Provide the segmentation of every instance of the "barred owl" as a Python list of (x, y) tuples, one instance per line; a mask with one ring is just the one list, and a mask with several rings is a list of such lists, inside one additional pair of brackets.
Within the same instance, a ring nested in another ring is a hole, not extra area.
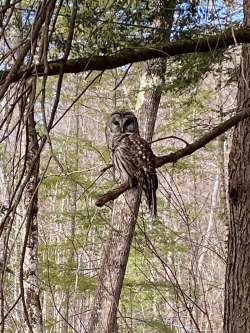
[(152, 151), (149, 144), (144, 139), (140, 137), (138, 122), (136, 116), (131, 112), (116, 112), (111, 115), (106, 126), (106, 139), (108, 147), (110, 151), (115, 171), (115, 176), (117, 180), (123, 183), (128, 182), (131, 188), (140, 184), (141, 185), (146, 197), (149, 210), (152, 216), (156, 216), (157, 211), (156, 198), (156, 193), (158, 182), (155, 167), (155, 156)]

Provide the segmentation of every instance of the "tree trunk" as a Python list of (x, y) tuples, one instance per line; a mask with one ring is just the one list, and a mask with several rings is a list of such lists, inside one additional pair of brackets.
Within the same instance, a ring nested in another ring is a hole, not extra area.
[[(140, 135), (148, 141), (152, 140), (155, 124), (163, 87), (165, 81), (166, 63), (166, 59), (159, 59), (161, 58), (146, 62), (145, 66), (145, 70), (140, 83), (140, 91), (138, 95), (136, 109), (139, 114), (140, 130)], [(176, 0), (172, 0), (168, 1), (164, 0), (154, 0), (152, 5), (155, 9), (157, 16), (154, 22), (155, 29), (154, 42), (160, 43), (164, 41), (169, 40), (171, 28), (173, 22), (174, 10), (169, 10), (169, 8), (175, 8), (176, 4)]]
[(104, 257), (102, 263), (101, 272), (99, 277), (96, 295), (94, 303), (94, 310), (92, 314), (89, 330), (89, 333), (99, 332), (108, 333), (112, 333), (117, 331), (116, 319), (117, 309), (129, 254), (140, 203), (140, 190), (136, 189), (132, 189), (127, 191), (124, 196), (121, 196), (115, 201), (112, 218), (112, 228), (110, 236), (104, 250)]
[[(250, 253), (249, 249), (250, 231), (250, 193), (249, 189), (250, 177), (250, 119), (248, 118), (238, 124), (234, 131), (231, 151), (229, 159), (229, 196), (230, 216), (228, 246), (228, 256), (225, 287), (225, 302), (224, 333), (241, 333), (250, 332)], [(241, 68), (241, 75), (238, 90), (238, 107), (250, 107), (249, 93), (250, 75), (250, 48), (247, 44), (242, 47)], [(244, 7), (245, 23), (246, 27), (250, 27), (250, 0), (244, 0)]]
[(150, 141), (152, 138), (158, 110), (162, 91), (162, 87), (165, 81), (164, 76), (166, 69), (166, 59), (156, 59), (146, 63), (145, 71), (141, 80), (140, 88), (140, 92), (138, 96), (136, 108), (139, 113), (140, 129), (140, 135), (148, 141)]
[[(38, 197), (37, 193), (39, 180), (39, 161), (38, 159), (32, 170), (31, 176), (26, 186), (24, 194), (24, 204), (26, 212), (26, 231), (23, 248), (22, 257), (24, 259), (25, 277), (25, 300), (23, 299), (25, 318), (29, 328), (29, 331), (37, 333), (43, 333), (42, 320), (42, 314), (39, 294), (40, 296), (40, 289), (38, 283), (38, 222), (37, 218), (38, 206)], [(27, 111), (26, 138), (26, 173), (29, 174), (31, 170), (33, 161), (38, 152), (38, 144), (37, 133), (35, 128), (34, 111), (34, 107), (36, 87), (36, 77), (31, 84), (31, 89)], [(20, 283), (23, 287), (23, 264), (20, 276)]]
[[(119, 301), (128, 258), (136, 222), (139, 210), (141, 195), (141, 189), (130, 189), (122, 196), (115, 200), (111, 224), (112, 228), (110, 236), (104, 250), (104, 256), (100, 273), (98, 283), (94, 304), (94, 309), (90, 321), (88, 333), (112, 333), (118, 330), (116, 318)], [(165, 65), (165, 60), (157, 59), (147, 64), (145, 74), (142, 79), (141, 84), (141, 92), (138, 97), (137, 109), (139, 109), (139, 120), (141, 132), (141, 136), (150, 141), (152, 138), (164, 81)], [(164, 6), (162, 7), (157, 7), (159, 13), (165, 5), (175, 3), (175, 1), (156, 1), (154, 5)], [(162, 26), (163, 16), (158, 21), (157, 26)], [(173, 16), (172, 11), (171, 20), (169, 25), (172, 26)]]

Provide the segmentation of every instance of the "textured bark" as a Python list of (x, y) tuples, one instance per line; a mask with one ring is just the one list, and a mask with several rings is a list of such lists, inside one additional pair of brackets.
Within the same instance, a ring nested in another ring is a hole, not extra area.
[[(94, 56), (78, 59), (71, 59), (67, 61), (64, 67), (64, 73), (77, 73), (92, 70), (103, 70), (117, 68), (132, 63), (145, 61), (157, 58), (168, 58), (172, 56), (190, 53), (210, 52), (215, 50), (224, 49), (229, 46), (234, 45), (237, 43), (250, 43), (250, 31), (246, 29), (238, 29), (234, 31), (230, 30), (220, 34), (207, 37), (189, 40), (182, 40), (175, 42), (168, 42), (164, 41), (156, 45), (146, 45), (145, 47), (135, 48), (137, 47), (123, 49), (113, 55), (101, 56)], [(41, 76), (45, 75), (45, 69), (43, 64), (37, 64), (36, 66), (26, 67), (25, 66), (15, 71), (15, 75), (11, 75), (9, 78), (9, 83), (18, 81), (25, 73), (26, 77), (34, 75)], [(59, 59), (57, 60), (48, 62), (48, 65), (46, 69), (46, 75), (50, 76), (59, 74), (64, 60)], [(10, 73), (7, 71), (0, 71), (0, 85), (5, 85), (6, 76)]]
[(113, 210), (112, 223), (112, 228), (111, 233), (104, 250), (104, 256), (98, 283), (94, 307), (88, 333), (96, 333), (100, 332), (107, 333), (112, 333), (117, 331), (116, 322), (117, 307), (118, 305), (124, 277), (135, 226), (140, 204), (140, 190), (136, 189), (130, 189), (124, 196), (120, 196), (115, 202)]
[[(225, 287), (225, 305), (224, 328), (224, 333), (244, 333), (250, 332), (250, 244), (250, 183), (250, 119), (248, 118), (238, 124), (234, 131), (231, 151), (229, 161), (229, 195), (230, 215), (228, 245), (228, 256)], [(241, 107), (250, 107), (249, 91), (250, 75), (250, 47), (246, 45), (242, 48), (241, 71), (238, 94), (238, 105)], [(250, 0), (244, 0), (245, 26), (250, 27)]]
[(162, 92), (162, 88), (165, 82), (164, 76), (166, 69), (166, 59), (156, 59), (146, 63), (145, 72), (141, 80), (140, 91), (137, 101), (137, 105), (136, 108), (139, 114), (140, 126), (141, 130), (139, 134), (149, 142), (152, 139), (160, 101)]
[(24, 204), (26, 212), (26, 234), (24, 243), (25, 265), (26, 288), (25, 289), (25, 301), (27, 313), (26, 314), (26, 320), (29, 326), (29, 330), (35, 333), (43, 333), (42, 320), (42, 313), (40, 301), (40, 291), (38, 283), (38, 222), (37, 218), (38, 208), (38, 196), (37, 194), (39, 178), (39, 161), (38, 159), (33, 167), (33, 160), (38, 152), (38, 141), (35, 127), (34, 114), (35, 88), (35, 78), (32, 83), (31, 93), (29, 97), (29, 102), (28, 115), (26, 129), (26, 173), (32, 173), (24, 191)]
[[(147, 62), (145, 66), (145, 71), (140, 84), (140, 91), (137, 100), (136, 110), (138, 111), (141, 131), (140, 133), (143, 138), (149, 142), (152, 140), (156, 120), (162, 92), (165, 82), (166, 63), (166, 59), (159, 58)], [(166, 40), (169, 40), (173, 20), (174, 10), (169, 11), (168, 8), (175, 8), (176, 4), (176, 0), (172, 0), (168, 1), (164, 0), (154, 0), (152, 6), (157, 10), (157, 17), (154, 22), (154, 26), (165, 32), (162, 34), (157, 33), (154, 39), (159, 45)]]

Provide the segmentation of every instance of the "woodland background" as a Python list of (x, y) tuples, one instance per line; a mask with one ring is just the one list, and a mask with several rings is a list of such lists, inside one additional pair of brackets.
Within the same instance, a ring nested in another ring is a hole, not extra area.
[[(248, 85), (248, 77), (242, 74), (245, 69), (240, 68), (242, 43), (250, 40), (249, 31), (243, 29), (243, 1), (75, 1), (37, 1), (0, 1), (0, 190), (0, 273), (1, 332), (101, 332), (230, 333), (247, 332), (250, 322), (248, 307), (249, 290), (240, 294), (246, 305), (238, 328), (229, 328), (227, 313), (229, 296), (225, 298), (225, 276), (231, 277), (229, 269), (225, 274), (228, 255), (228, 231), (230, 235), (230, 203), (228, 199), (228, 163), (233, 133), (232, 127), (246, 115), (228, 125), (227, 121), (240, 111), (238, 86), (241, 79)], [(158, 218), (151, 220), (148, 215), (143, 197), (137, 221), (132, 229), (133, 241), (125, 244), (130, 257), (119, 268), (126, 277), (118, 278), (121, 294), (111, 284), (105, 287), (113, 302), (112, 315), (107, 315), (113, 323), (107, 323), (100, 313), (109, 309), (98, 301), (96, 297), (104, 269), (116, 269), (114, 256), (124, 256), (115, 247), (108, 251), (106, 246), (117, 225), (128, 222), (126, 216), (112, 214), (113, 201), (107, 202), (101, 209), (95, 206), (98, 197), (116, 186), (110, 169), (102, 171), (111, 162), (105, 140), (105, 122), (113, 111), (132, 110), (139, 118), (142, 135), (152, 142), (152, 149), (157, 156), (170, 156), (169, 162), (157, 170), (159, 179), (158, 200)], [(222, 124), (219, 131), (196, 149), (189, 145)], [(102, 323), (93, 325), (95, 308)], [(248, 155), (240, 148), (245, 161), (249, 165)], [(247, 282), (250, 270), (247, 266), (244, 276)], [(185, 149), (183, 156), (170, 155)], [(245, 17), (249, 3), (245, 1)], [(247, 184), (249, 177), (239, 181)], [(230, 293), (230, 282), (227, 295), (238, 297)], [(230, 256), (236, 266), (236, 256)]]

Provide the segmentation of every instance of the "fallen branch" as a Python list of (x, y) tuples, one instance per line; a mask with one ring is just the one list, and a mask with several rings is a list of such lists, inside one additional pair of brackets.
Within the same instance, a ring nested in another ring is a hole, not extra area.
[[(236, 125), (241, 121), (249, 117), (250, 115), (250, 109), (246, 109), (243, 111), (239, 112), (234, 116), (218, 125), (199, 139), (195, 141), (191, 144), (189, 144), (184, 148), (170, 154), (162, 156), (158, 156), (156, 159), (156, 169), (168, 163), (176, 163), (180, 159), (189, 155), (203, 147), (216, 138), (231, 128)], [(104, 194), (98, 198), (96, 202), (96, 206), (101, 207), (105, 205), (108, 201), (114, 200), (130, 188), (128, 184), (123, 184), (118, 187)]]

